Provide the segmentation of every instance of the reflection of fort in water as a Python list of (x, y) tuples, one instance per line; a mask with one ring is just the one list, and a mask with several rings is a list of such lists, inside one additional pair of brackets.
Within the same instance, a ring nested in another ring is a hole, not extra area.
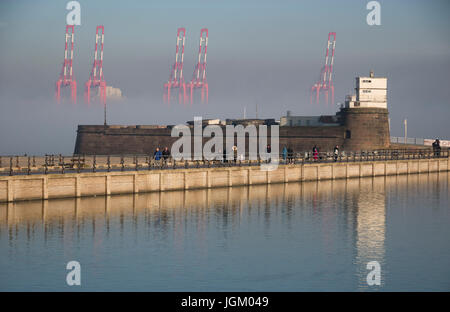
[(181, 244), (184, 235), (190, 234), (200, 244), (204, 241), (208, 226), (220, 229), (224, 236), (233, 235), (237, 228), (242, 228), (251, 223), (258, 223), (265, 227), (265, 234), (270, 235), (270, 226), (279, 225), (288, 230), (294, 226), (302, 226), (295, 218), (313, 218), (323, 236), (318, 239), (329, 240), (329, 227), (338, 227), (348, 235), (354, 247), (355, 261), (364, 271), (366, 262), (376, 260), (383, 264), (385, 255), (386, 211), (386, 193), (409, 192), (420, 193), (421, 189), (439, 189), (439, 182), (448, 183), (449, 172), (392, 176), (368, 178), (297, 183), (273, 184), (244, 187), (235, 187), (100, 197), (22, 202), (0, 204), (0, 237), (6, 238), (12, 246), (22, 241), (33, 241), (35, 237), (43, 236), (45, 240), (59, 238), (63, 240), (80, 239), (80, 234), (92, 234), (95, 242), (98, 233), (123, 237), (124, 231), (145, 231), (162, 239), (169, 237), (173, 240), (176, 246)]

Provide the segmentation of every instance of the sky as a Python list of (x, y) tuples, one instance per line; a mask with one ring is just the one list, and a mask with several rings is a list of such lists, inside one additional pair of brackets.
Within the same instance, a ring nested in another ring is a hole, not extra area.
[[(62, 68), (67, 1), (1, 0), (0, 6), (0, 155), (60, 153), (71, 154), (74, 148), (77, 124), (103, 124), (103, 107), (96, 102), (88, 106), (83, 102), (83, 88), (92, 67), (96, 25), (105, 25), (105, 34), (103, 70), (107, 84), (121, 89), (126, 99), (107, 103), (108, 124), (179, 124), (198, 116), (205, 118), (242, 118), (245, 109), (247, 118), (254, 118), (258, 106), (258, 117), (279, 119), (289, 110), (296, 115), (334, 114), (345, 97), (354, 90), (355, 76), (367, 76), (372, 69), (376, 76), (388, 77), (388, 105), (391, 122), (391, 136), (403, 136), (403, 119), (408, 119), (408, 137), (450, 139), (450, 77), (450, 39), (448, 35), (450, 4), (447, 0), (388, 0), (381, 1), (381, 26), (369, 26), (366, 22), (368, 1), (350, 0), (279, 1), (193, 0), (149, 1), (81, 0), (81, 25), (75, 27), (74, 75), (78, 85), (78, 101), (74, 106), (67, 99), (58, 104), (54, 101), (55, 83)], [(163, 84), (168, 80), (175, 57), (176, 32), (178, 27), (186, 27), (184, 75), (190, 81), (197, 57), (200, 28), (209, 28), (207, 77), (210, 91), (208, 104), (196, 103), (191, 107), (172, 103), (170, 107), (162, 102)], [(310, 104), (309, 89), (317, 79), (324, 62), (328, 32), (337, 32), (334, 77), (336, 105)]]

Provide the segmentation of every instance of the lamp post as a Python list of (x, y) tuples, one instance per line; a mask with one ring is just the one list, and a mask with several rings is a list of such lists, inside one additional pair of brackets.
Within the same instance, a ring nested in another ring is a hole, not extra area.
[(404, 142), (406, 145), (407, 141), (407, 119), (405, 119), (404, 122)]
[(106, 128), (107, 124), (107, 120), (106, 109), (106, 100), (104, 103), (104, 125)]

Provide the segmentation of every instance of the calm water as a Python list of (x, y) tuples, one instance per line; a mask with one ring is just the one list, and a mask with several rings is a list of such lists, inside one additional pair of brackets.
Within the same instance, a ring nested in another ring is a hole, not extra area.
[[(297, 183), (152, 194), (28, 202), (12, 204), (0, 204), (0, 290), (64, 290), (221, 291), (360, 291), (383, 290), (406, 291), (450, 291), (450, 230), (449, 173), (442, 173), (305, 183)], [(66, 263), (75, 259), (81, 263), (81, 288), (66, 286)], [(368, 286), (366, 263), (377, 260), (381, 266), (381, 286)]]

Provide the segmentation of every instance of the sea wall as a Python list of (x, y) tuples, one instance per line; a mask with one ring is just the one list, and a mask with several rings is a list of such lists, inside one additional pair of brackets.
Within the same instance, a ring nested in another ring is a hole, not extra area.
[(289, 165), (281, 165), (273, 171), (262, 171), (259, 166), (251, 167), (228, 167), (210, 168), (138, 171), (59, 174), (19, 176), (0, 176), (0, 202), (10, 202), (24, 200), (61, 198), (136, 193), (223, 187), (239, 185), (248, 185), (295, 182), (381, 176), (448, 171), (450, 167), (450, 158), (435, 159), (375, 161), (352, 162), (344, 163), (320, 163)]

